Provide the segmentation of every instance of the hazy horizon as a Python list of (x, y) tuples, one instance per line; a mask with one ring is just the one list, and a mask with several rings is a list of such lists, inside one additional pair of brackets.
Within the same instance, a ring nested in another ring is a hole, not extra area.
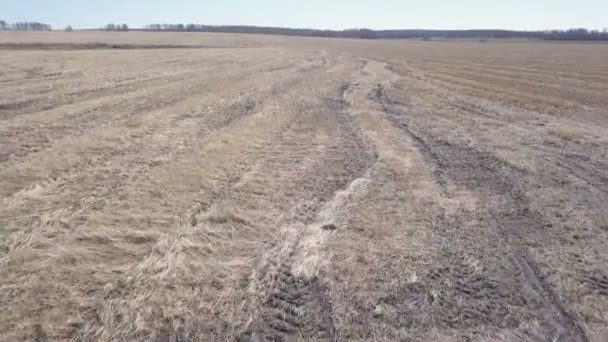
[(318, 0), (305, 2), (266, 0), (253, 3), (242, 0), (229, 0), (219, 3), (190, 0), (173, 1), (169, 3), (156, 0), (151, 1), (133, 0), (122, 1), (110, 0), (100, 3), (93, 3), (77, 0), (61, 0), (50, 3), (38, 0), (25, 1), (2, 1), (3, 12), (0, 18), (8, 22), (35, 21), (47, 23), (58, 29), (70, 25), (76, 28), (98, 28), (108, 23), (125, 23), (135, 28), (154, 23), (195, 23), (213, 25), (243, 25), (342, 30), (352, 28), (368, 28), (377, 30), (394, 29), (427, 29), (450, 30), (485, 29), (523, 30), (530, 31), (581, 27), (601, 30), (608, 25), (605, 19), (608, 12), (608, 2), (590, 0), (574, 2), (561, 0), (528, 2), (521, 0), (515, 0), (508, 3), (490, 4), (486, 1), (472, 0), (455, 3), (441, 0), (417, 1), (402, 1), (390, 0), (382, 2), (366, 0), (350, 1), (339, 0), (328, 3)]

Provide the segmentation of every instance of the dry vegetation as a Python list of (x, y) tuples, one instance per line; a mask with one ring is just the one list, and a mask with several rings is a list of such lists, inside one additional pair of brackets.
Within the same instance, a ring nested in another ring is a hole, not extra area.
[(255, 341), (328, 340), (503, 341), (606, 341), (608, 337), (608, 49), (608, 45), (505, 42), (390, 42), (205, 34), (76, 32), (72, 33), (0, 33), (3, 45), (0, 79), (0, 341)]

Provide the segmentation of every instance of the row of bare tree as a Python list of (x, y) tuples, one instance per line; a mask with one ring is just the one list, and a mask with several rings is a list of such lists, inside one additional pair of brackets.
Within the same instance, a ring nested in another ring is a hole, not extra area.
[(108, 24), (104, 27), (101, 29), (108, 31), (129, 31), (129, 28), (127, 24), (119, 24), (111, 23), (109, 24)]
[[(326, 30), (248, 26), (216, 26), (197, 24), (152, 24), (144, 26), (144, 31), (199, 32), (249, 33), (283, 35), (344, 38), (383, 39), (421, 39), (428, 40), (434, 38), (469, 38), (480, 39), (503, 38), (515, 38), (553, 40), (594, 41), (608, 41), (608, 28), (602, 31), (580, 28), (565, 30), (531, 31), (496, 30), (379, 30), (359, 29), (337, 30)], [(37, 22), (25, 22), (9, 23), (0, 19), (0, 30), (39, 31), (52, 31), (51, 25)], [(109, 31), (129, 31), (129, 25), (110, 23), (101, 29)], [(73, 31), (71, 27), (67, 26), (65, 31)]]
[(580, 40), (584, 41), (599, 40), (608, 40), (608, 30), (589, 30), (582, 28), (566, 30), (532, 31), (492, 30), (377, 30), (361, 29), (335, 30), (297, 29), (291, 28), (244, 26), (215, 26), (196, 24), (168, 24), (154, 24), (146, 25), (142, 30), (153, 31), (198, 32), (250, 33), (303, 36), (349, 38), (380, 39), (409, 39), (416, 38), (420, 39), (443, 38), (472, 38), (476, 39), (507, 38), (541, 39), (546, 40)]
[(0, 30), (5, 30), (28, 31), (51, 31), (52, 29), (51, 25), (46, 24), (37, 22), (24, 22), (8, 23), (4, 20), (0, 20)]

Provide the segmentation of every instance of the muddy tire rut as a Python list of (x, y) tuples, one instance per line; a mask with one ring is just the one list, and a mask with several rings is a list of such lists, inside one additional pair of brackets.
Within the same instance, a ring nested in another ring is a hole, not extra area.
[[(484, 222), (485, 235), (501, 239), (505, 251), (493, 250), (494, 256), (505, 268), (505, 262), (511, 265), (495, 276), (504, 278), (509, 275), (514, 284), (504, 283), (502, 290), (495, 285), (486, 287), (486, 291), (474, 287), (462, 294), (469, 296), (482, 292), (500, 290), (516, 291), (521, 288), (514, 297), (487, 297), (483, 299), (489, 304), (497, 300), (505, 314), (509, 306), (524, 306), (535, 311), (542, 327), (540, 332), (530, 332), (530, 338), (541, 338), (551, 336), (553, 340), (566, 341), (589, 341), (578, 320), (564, 305), (550, 285), (545, 282), (545, 276), (536, 263), (529, 255), (521, 237), (532, 231), (540, 231), (545, 225), (540, 216), (530, 211), (529, 205), (525, 193), (527, 175), (524, 170), (518, 169), (487, 152), (482, 152), (467, 146), (460, 146), (436, 137), (420, 128), (412, 129), (410, 111), (415, 109), (404, 107), (388, 98), (382, 85), (377, 85), (370, 93), (370, 99), (378, 103), (388, 120), (412, 139), (435, 175), (435, 179), (447, 197), (458, 196), (450, 192), (458, 188), (465, 188), (476, 193), (482, 205), (477, 210), (478, 220)], [(473, 319), (470, 324), (487, 324), (496, 319), (509, 325), (507, 317), (496, 312), (491, 311), (473, 312), (461, 312), (457, 314)], [(450, 238), (454, 233), (452, 226), (459, 223), (443, 213), (434, 226), (436, 232)], [(444, 277), (442, 272), (428, 276), (435, 282)], [(459, 320), (463, 317), (452, 317), (445, 322), (451, 327), (453, 318)], [(443, 312), (437, 314), (442, 316), (449, 312), (449, 308), (442, 308)], [(464, 275), (456, 274), (458, 284)], [(449, 255), (456, 252), (449, 249), (445, 251)]]

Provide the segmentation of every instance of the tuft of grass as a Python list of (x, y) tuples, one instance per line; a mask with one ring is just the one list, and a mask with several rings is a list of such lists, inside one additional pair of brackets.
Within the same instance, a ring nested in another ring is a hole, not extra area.
[(220, 207), (215, 207), (210, 210), (203, 218), (208, 222), (218, 224), (235, 223), (247, 225), (248, 223), (246, 220), (238, 216), (236, 212), (231, 208), (224, 207), (218, 206)]
[(582, 137), (582, 135), (578, 130), (573, 127), (565, 126), (560, 126), (556, 128), (554, 128), (549, 130), (549, 134), (562, 140), (568, 142), (570, 142), (578, 140)]

